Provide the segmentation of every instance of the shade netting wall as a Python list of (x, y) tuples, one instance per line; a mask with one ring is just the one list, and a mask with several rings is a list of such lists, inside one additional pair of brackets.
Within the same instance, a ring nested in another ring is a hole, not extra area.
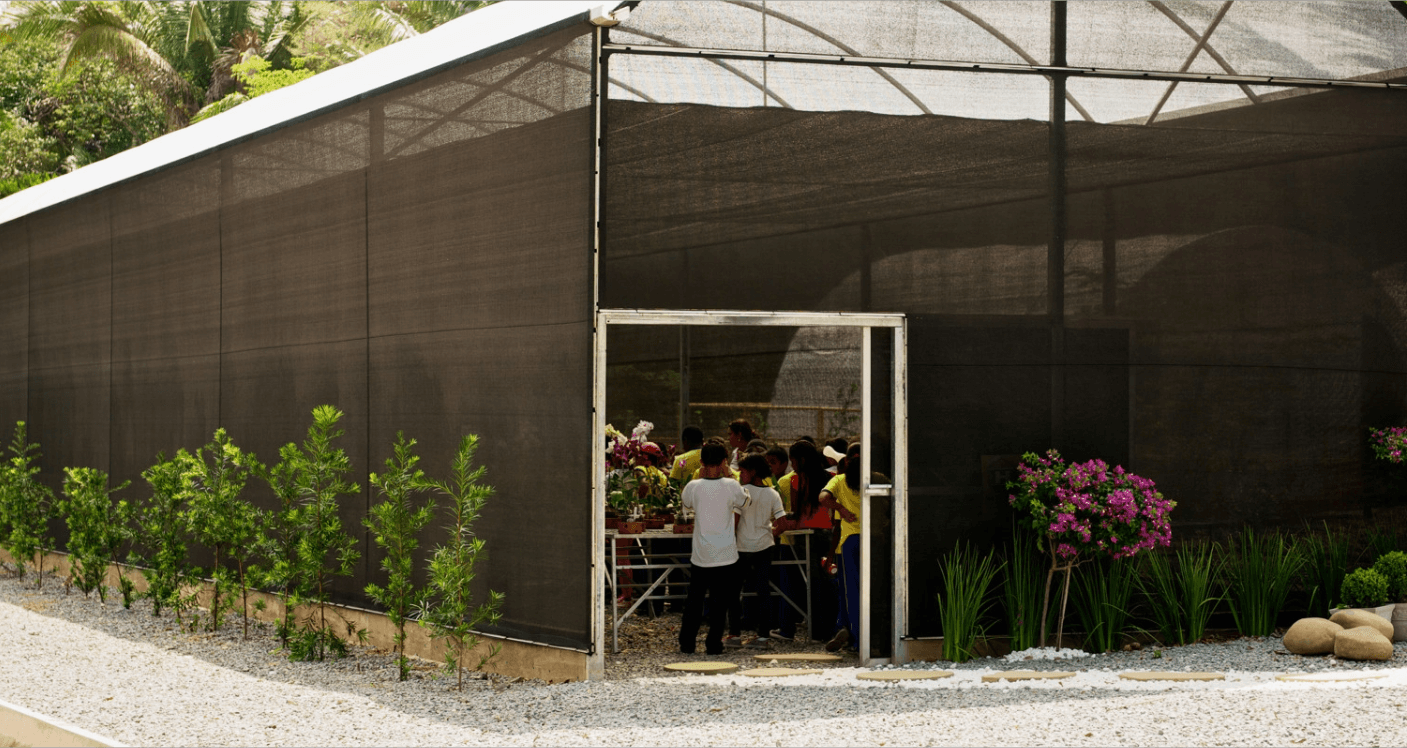
[[(1250, 524), (1297, 526), (1306, 519), (1354, 515), (1391, 500), (1377, 483), (1366, 428), (1399, 423), (1407, 412), (1407, 254), (1394, 218), (1407, 180), (1407, 97), (1402, 91), (1293, 89), (1279, 86), (1068, 78), (1060, 142), (1052, 142), (1051, 85), (1044, 77), (640, 54), (638, 50), (610, 56), (602, 303), (615, 307), (904, 312), (909, 326), (910, 634), (936, 634), (937, 557), (961, 539), (1000, 543), (1012, 531), (1006, 491), (1018, 454), (1055, 447), (1073, 459), (1102, 458), (1152, 478), (1178, 505), (1173, 522), (1183, 531), (1219, 532)], [(1074, 3), (1067, 22), (1071, 65), (1400, 80), (1407, 20), (1385, 4), (1239, 3), (1216, 19), (1221, 4)], [(616, 43), (1020, 63), (1049, 61), (1050, 5), (1009, 3), (852, 3), (833, 13), (821, 3), (643, 4), (628, 23), (609, 32)], [(1067, 206), (1063, 238), (1051, 239), (1056, 203)], [(1051, 194), (1053, 165), (1064, 175), (1058, 194)]]
[[(330, 403), (345, 411), (341, 440), (362, 492), (343, 501), (342, 521), (358, 539), (362, 559), (353, 578), (337, 580), (337, 601), (373, 607), (362, 591), (369, 581), (384, 583), (379, 554), (361, 523), (374, 496), (365, 477), (389, 456), (397, 430), (419, 440), (425, 471), (445, 478), (461, 434), (479, 434), (487, 482), (498, 489), (474, 530), (489, 543), (479, 586), (507, 594), (500, 634), (577, 648), (589, 647), (590, 543), (585, 531), (590, 515), (589, 450), (565, 447), (591, 443), (591, 37), (585, 24), (536, 37), (353, 104), (0, 226), (0, 419), (30, 421), (30, 436), (44, 447), (43, 480), (58, 489), (64, 466), (95, 466), (146, 491), (139, 474), (160, 453), (201, 446), (218, 426), (269, 463), (283, 443), (303, 439), (315, 405)], [(438, 520), (420, 538), (426, 553), (445, 538)], [(274, 505), (267, 488), (251, 483), (249, 496), (266, 509)]]

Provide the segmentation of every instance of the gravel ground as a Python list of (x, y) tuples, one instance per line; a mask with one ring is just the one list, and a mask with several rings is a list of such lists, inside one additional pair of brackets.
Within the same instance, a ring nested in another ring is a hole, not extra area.
[[(567, 684), (473, 680), (461, 694), (425, 664), (408, 683), (396, 682), (390, 655), (358, 647), (349, 659), (326, 663), (287, 663), (265, 625), (246, 643), (233, 624), (217, 635), (181, 633), (169, 617), (153, 618), (141, 602), (131, 612), (49, 587), (39, 593), (12, 579), (0, 579), (0, 622), (10, 646), (0, 665), (8, 700), (132, 745), (552, 745), (792, 745), (979, 744), (1002, 745), (1407, 745), (1407, 650), (1400, 645), (1394, 661), (1369, 665), (1277, 654), (1279, 639), (1242, 640), (1164, 649), (1156, 660), (1150, 650), (1061, 661), (981, 660), (959, 666), (916, 664), (911, 669), (944, 668), (958, 670), (952, 679), (892, 685), (856, 681), (853, 661), (814, 675), (775, 680), (731, 676), (662, 676), (656, 664), (681, 658), (666, 652), (672, 619), (642, 620), (630, 630), (633, 649), (610, 664), (611, 681)], [(1205, 684), (1130, 683), (1115, 676), (1125, 669), (1218, 670), (1229, 674), (1228, 681)], [(1272, 680), (1276, 672), (1378, 669), (1385, 678), (1357, 683), (1288, 684)], [(1077, 678), (1031, 684), (980, 684), (980, 674), (1007, 668), (1079, 670)], [(727, 656), (752, 665), (750, 651)]]

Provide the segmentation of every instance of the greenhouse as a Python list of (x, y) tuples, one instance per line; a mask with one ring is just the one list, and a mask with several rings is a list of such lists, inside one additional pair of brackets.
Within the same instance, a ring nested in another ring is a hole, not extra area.
[[(674, 444), (687, 424), (714, 435), (742, 416), (784, 445), (801, 436), (859, 438), (865, 465), (862, 660), (902, 662), (938, 632), (936, 558), (962, 540), (989, 547), (1011, 536), (1007, 485), (1022, 454), (1055, 448), (1071, 459), (1101, 458), (1157, 480), (1183, 533), (1363, 515), (1398, 500), (1373, 466), (1367, 431), (1407, 419), (1407, 250), (1395, 218), (1407, 181), (1407, 9), (1390, 2), (816, 2), (777, 0), (501, 3), (0, 202), (0, 423), (25, 420), (44, 449), (43, 478), (56, 487), (65, 466), (93, 466), (135, 483), (157, 453), (199, 446), (219, 426), (263, 458), (302, 434), (312, 407), (329, 402), (346, 411), (344, 446), (361, 477), (387, 459), (397, 430), (421, 441), (427, 471), (444, 474), (460, 435), (476, 433), (495, 493), (475, 531), (490, 547), (479, 580), (508, 599), (495, 634), (598, 675), (610, 641), (605, 432), (650, 420), (656, 442)], [(342, 603), (371, 608), (361, 589), (378, 575), (374, 545), (361, 539), (361, 571), (338, 590)], [(354, 523), (374, 499), (364, 484)]]

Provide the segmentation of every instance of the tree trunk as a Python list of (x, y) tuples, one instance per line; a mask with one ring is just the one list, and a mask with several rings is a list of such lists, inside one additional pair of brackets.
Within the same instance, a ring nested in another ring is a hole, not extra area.
[(1047, 638), (1047, 627), (1049, 604), (1049, 599), (1053, 577), (1055, 573), (1057, 561), (1052, 551), (1051, 561), (1051, 565), (1048, 571), (1045, 586), (1040, 624), (1040, 634), (1038, 647), (1043, 648), (1046, 646)]
[(1062, 599), (1059, 617), (1057, 640), (1057, 652), (1061, 649), (1063, 642), (1063, 625), (1065, 617), (1072, 572), (1074, 565), (1073, 561), (1066, 565), (1066, 574), (1063, 588)]

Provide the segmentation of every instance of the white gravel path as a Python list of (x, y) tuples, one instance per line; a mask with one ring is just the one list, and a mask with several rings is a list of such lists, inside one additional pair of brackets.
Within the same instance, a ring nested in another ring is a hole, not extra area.
[[(131, 745), (936, 745), (1403, 745), (1407, 734), (1407, 662), (1385, 663), (1383, 679), (1353, 683), (1290, 684), (1272, 680), (1283, 670), (1357, 670), (1331, 661), (1277, 658), (1259, 650), (1278, 647), (1278, 639), (1247, 646), (1246, 640), (1174, 650), (1139, 669), (1183, 669), (1189, 663), (1220, 659), (1228, 681), (1196, 684), (1136, 683), (1118, 680), (1124, 659), (1099, 657), (1041, 663), (1082, 671), (1064, 682), (980, 684), (980, 675), (1014, 665), (993, 659), (962, 666), (952, 679), (887, 684), (855, 681), (856, 667), (832, 668), (819, 675), (774, 680), (729, 676), (676, 676), (558, 685), (472, 681), (461, 694), (422, 672), (405, 684), (393, 681), (389, 657), (363, 650), (338, 663), (290, 664), (277, 654), (266, 627), (251, 642), (240, 642), (234, 624), (219, 636), (195, 636), (168, 629), (170, 618), (154, 619), (139, 606), (132, 611), (47, 591), (39, 595), (8, 579), (0, 581), (0, 627), (6, 643), (0, 673), (9, 700)], [(1226, 669), (1241, 661), (1285, 663), (1274, 670)]]

